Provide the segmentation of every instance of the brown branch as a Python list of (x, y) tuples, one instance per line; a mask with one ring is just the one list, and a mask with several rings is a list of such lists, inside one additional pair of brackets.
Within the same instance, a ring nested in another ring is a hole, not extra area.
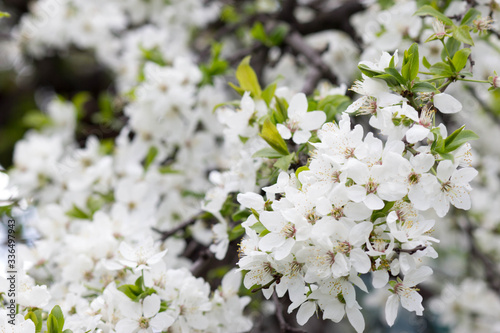
[(196, 221), (199, 217), (201, 213), (199, 213), (195, 215), (195, 216), (188, 220), (182, 223), (170, 230), (164, 231), (160, 230), (155, 227), (152, 227), (152, 230), (160, 234), (161, 234), (161, 241), (164, 241), (169, 237), (173, 235), (179, 231), (184, 229), (190, 225), (195, 223)]
[(500, 119), (490, 107), (480, 98), (474, 90), (473, 88), (468, 85), (463, 85), (476, 100), (479, 104), (485, 113), (498, 125), (500, 125)]
[(276, 316), (278, 320), (280, 328), (280, 332), (283, 333), (290, 332), (303, 333), (307, 333), (307, 332), (301, 329), (294, 327), (287, 323), (284, 317), (283, 312), (283, 306), (276, 293), (275, 291), (272, 296), (274, 304), (276, 308)]
[(398, 254), (403, 253), (407, 253), (411, 255), (419, 251), (426, 249), (426, 246), (420, 245), (412, 249), (408, 249), (396, 248), (393, 250)]
[(291, 47), (294, 51), (305, 56), (308, 61), (321, 72), (321, 77), (327, 79), (333, 84), (337, 84), (337, 78), (335, 74), (331, 71), (329, 67), (322, 59), (319, 53), (308, 44), (303, 38), (300, 33), (293, 31), (285, 38), (285, 43)]
[(191, 273), (195, 276), (199, 276), (201, 272), (205, 269), (210, 260), (213, 256), (213, 254), (207, 247), (205, 250), (201, 251), (200, 255), (190, 268)]

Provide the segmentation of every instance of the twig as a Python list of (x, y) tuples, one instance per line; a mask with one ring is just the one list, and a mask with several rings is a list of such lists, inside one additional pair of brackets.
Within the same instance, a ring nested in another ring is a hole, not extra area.
[(196, 221), (201, 213), (199, 213), (195, 215), (195, 216), (172, 229), (171, 230), (163, 231), (160, 230), (155, 227), (152, 227), (152, 230), (162, 235), (161, 240), (162, 241), (164, 241), (169, 237), (173, 235), (179, 231), (184, 229), (190, 225), (196, 222)]
[(393, 250), (398, 254), (402, 253), (407, 253), (411, 255), (419, 251), (426, 249), (426, 246), (420, 245), (412, 249), (408, 249), (396, 248)]
[(333, 84), (337, 84), (337, 79), (336, 75), (335, 75), (321, 58), (320, 54), (309, 45), (298, 32), (292, 31), (285, 39), (285, 43), (289, 45), (294, 51), (305, 56), (307, 60), (320, 71), (322, 77), (329, 80)]
[(272, 296), (274, 304), (276, 308), (276, 316), (278, 320), (280, 328), (280, 332), (282, 333), (291, 332), (303, 333), (307, 333), (307, 332), (301, 329), (292, 326), (287, 323), (283, 315), (283, 306), (280, 301), (275, 291)]

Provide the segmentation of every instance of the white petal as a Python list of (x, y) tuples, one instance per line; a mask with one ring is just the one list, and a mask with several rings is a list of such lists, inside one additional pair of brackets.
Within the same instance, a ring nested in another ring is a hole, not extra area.
[(400, 298), (402, 306), (409, 311), (415, 311), (417, 315), (422, 315), (424, 309), (421, 303), (422, 303), (423, 298), (422, 297), (419, 293), (414, 290), (410, 290), (405, 296)]
[(373, 223), (369, 222), (363, 222), (355, 225), (351, 230), (349, 234), (349, 241), (351, 245), (356, 246), (361, 246), (366, 240), (370, 234), (373, 228)]
[(154, 331), (164, 331), (174, 323), (175, 319), (173, 316), (169, 315), (165, 312), (160, 312), (162, 313), (158, 313), (155, 317), (151, 319), (149, 323), (151, 327), (152, 327)]
[(430, 267), (426, 266), (423, 266), (415, 270), (410, 271), (404, 278), (404, 285), (410, 287), (412, 287), (422, 282), (427, 279), (431, 274), (432, 276), (433, 271)]
[(452, 183), (465, 184), (469, 183), (471, 180), (477, 176), (478, 172), (475, 168), (468, 167), (455, 171), (450, 180)]
[(306, 113), (308, 108), (308, 104), (307, 99), (304, 93), (296, 93), (292, 98), (289, 105), (288, 111), (287, 111), (289, 118), (293, 118), (297, 115), (304, 114)]
[(262, 196), (256, 193), (252, 192), (249, 192), (245, 193), (239, 193), (237, 196), (237, 201), (243, 206), (247, 208), (252, 208), (258, 210), (263, 210), (265, 204), (264, 200)]
[(263, 251), (270, 251), (274, 248), (280, 246), (285, 242), (285, 237), (277, 233), (269, 233), (260, 239), (259, 244), (259, 248)]
[(134, 320), (126, 318), (121, 320), (116, 324), (115, 328), (116, 332), (125, 333), (130, 333), (134, 332), (138, 327), (139, 329), (139, 324), (138, 320)]
[(358, 272), (363, 274), (368, 272), (370, 270), (371, 266), (371, 262), (367, 254), (362, 250), (358, 248), (357, 249), (353, 249), (350, 253), (350, 258), (353, 266), (356, 270)]
[(372, 284), (374, 288), (381, 288), (387, 285), (389, 279), (389, 275), (387, 271), (385, 270), (378, 270), (372, 272)]
[(356, 331), (357, 333), (361, 333), (364, 331), (365, 327), (365, 322), (363, 316), (361, 312), (358, 308), (354, 306), (355, 307), (347, 307), (346, 309), (346, 313), (349, 321)]
[(370, 217), (372, 213), (372, 211), (365, 206), (365, 205), (361, 203), (350, 202), (345, 205), (343, 210), (344, 214), (347, 218), (353, 219), (355, 221), (359, 221), (364, 220)]
[(143, 304), (143, 311), (144, 315), (146, 318), (150, 318), (154, 316), (158, 313), (160, 309), (160, 305), (161, 301), (158, 295), (154, 294), (152, 294), (144, 299)]
[(347, 188), (347, 195), (349, 199), (357, 203), (362, 202), (366, 197), (366, 188), (360, 185), (354, 185)]
[(290, 139), (292, 135), (290, 130), (285, 126), (282, 124), (277, 124), (276, 126), (278, 131), (280, 135), (283, 139)]
[(326, 114), (322, 111), (310, 111), (312, 112), (308, 112), (303, 116), (302, 120), (299, 125), (301, 129), (309, 131), (319, 129), (326, 120)]
[(308, 302), (310, 301), (303, 303), (300, 307), (297, 313), (297, 323), (300, 325), (304, 325), (316, 311), (316, 306), (315, 302)]
[(389, 326), (393, 325), (397, 316), (398, 309), (399, 307), (399, 303), (398, 296), (394, 294), (387, 299), (385, 310), (386, 320)]
[(294, 133), (293, 138), (294, 143), (299, 144), (306, 143), (309, 139), (311, 137), (311, 133), (309, 131), (305, 130), (299, 130)]
[(441, 93), (434, 96), (434, 106), (439, 109), (440, 112), (448, 114), (453, 113), (459, 112), (462, 108), (462, 104), (452, 96), (445, 93)]
[(406, 138), (409, 143), (415, 143), (422, 140), (426, 138), (430, 131), (426, 128), (423, 126), (418, 124), (414, 124), (406, 133)]
[(384, 207), (384, 203), (379, 197), (372, 193), (369, 193), (363, 201), (367, 207), (368, 208), (372, 210), (378, 210), (383, 208)]

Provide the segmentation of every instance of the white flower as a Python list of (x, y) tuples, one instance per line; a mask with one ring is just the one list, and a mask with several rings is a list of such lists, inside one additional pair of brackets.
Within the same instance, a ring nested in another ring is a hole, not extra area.
[(126, 318), (119, 321), (116, 326), (116, 331), (122, 333), (146, 333), (163, 331), (172, 325), (176, 318), (167, 312), (159, 312), (161, 304), (160, 296), (153, 294), (148, 296), (141, 302), (136, 302), (128, 301), (120, 304), (120, 309)]
[(393, 290), (394, 294), (390, 296), (387, 300), (385, 312), (387, 323), (391, 326), (393, 325), (397, 315), (399, 303), (406, 309), (410, 311), (415, 311), (417, 315), (422, 315), (424, 309), (421, 303), (422, 301), (422, 296), (416, 291), (414, 287), (429, 277), (433, 272), (431, 268), (426, 266), (423, 266), (418, 269), (409, 271), (405, 276), (403, 281), (399, 281), (394, 285)]
[(285, 124), (277, 124), (277, 128), (281, 136), (285, 139), (289, 139), (293, 137), (293, 141), (297, 144), (301, 144), (307, 142), (311, 135), (310, 131), (319, 129), (326, 120), (326, 114), (322, 111), (314, 111), (308, 112), (308, 104), (306, 96), (302, 93), (298, 93), (292, 97), (288, 110), (288, 119)]
[(154, 244), (153, 239), (150, 237), (135, 246), (130, 246), (127, 242), (123, 241), (119, 247), (119, 251), (123, 259), (118, 260), (120, 263), (137, 271), (144, 269), (150, 269), (150, 266), (155, 264), (159, 262), (163, 257), (166, 254), (167, 250), (159, 252), (154, 248)]
[(456, 170), (452, 162), (448, 160), (444, 160), (437, 166), (437, 177), (441, 184), (440, 190), (437, 194), (437, 198), (433, 202), (433, 207), (439, 217), (443, 217), (448, 211), (450, 202), (457, 208), (468, 210), (471, 206), (471, 202), (469, 193), (472, 189), (469, 183), (479, 172), (472, 167), (468, 167)]

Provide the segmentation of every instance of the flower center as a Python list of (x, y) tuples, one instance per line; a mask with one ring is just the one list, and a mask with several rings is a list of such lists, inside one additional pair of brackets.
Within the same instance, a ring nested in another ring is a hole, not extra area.
[(420, 181), (421, 175), (414, 172), (412, 172), (408, 177), (408, 181), (410, 185), (414, 185), (418, 183)]
[(144, 317), (141, 317), (139, 320), (139, 326), (141, 329), (145, 329), (149, 328), (149, 319)]

